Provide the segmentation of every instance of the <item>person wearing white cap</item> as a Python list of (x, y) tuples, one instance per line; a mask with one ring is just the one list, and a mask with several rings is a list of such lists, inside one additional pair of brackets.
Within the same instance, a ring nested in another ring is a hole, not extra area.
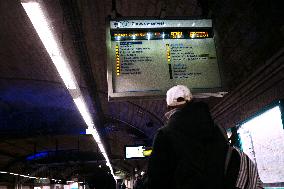
[(210, 189), (223, 189), (224, 170), (224, 166), (226, 151), (226, 142), (224, 138), (217, 127), (215, 127), (207, 104), (195, 101), (189, 89), (185, 86), (181, 85), (177, 85), (168, 90), (166, 99), (168, 108), (171, 110), (165, 114), (168, 119), (167, 124), (163, 127), (159, 129), (155, 137), (153, 145), (153, 151), (148, 163), (148, 189)]
[(173, 87), (167, 91), (166, 99), (168, 108), (170, 111), (165, 114), (166, 118), (169, 119), (169, 118), (177, 109), (182, 107), (193, 98), (193, 97), (190, 91), (186, 86), (182, 85), (178, 85)]

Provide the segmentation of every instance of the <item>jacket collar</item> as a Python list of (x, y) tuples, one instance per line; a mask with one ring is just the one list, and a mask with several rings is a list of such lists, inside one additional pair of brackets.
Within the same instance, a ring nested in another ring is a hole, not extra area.
[(175, 108), (165, 113), (165, 116), (168, 121), (172, 115), (178, 111), (178, 108)]

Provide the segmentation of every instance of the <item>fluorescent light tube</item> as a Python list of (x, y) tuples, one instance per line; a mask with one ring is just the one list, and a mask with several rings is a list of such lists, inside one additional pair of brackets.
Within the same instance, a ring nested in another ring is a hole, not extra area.
[(90, 113), (82, 96), (80, 96), (78, 97), (73, 99), (73, 100), (75, 103), (79, 111), (88, 127), (94, 128), (94, 124), (91, 117)]
[(64, 83), (68, 89), (75, 89), (77, 88), (77, 84), (75, 78), (67, 61), (66, 60), (64, 52), (61, 47), (60, 48), (58, 44), (55, 36), (53, 33), (52, 28), (49, 24), (38, 2), (29, 2), (27, 3), (22, 3), (22, 5), (26, 12), (33, 25), (43, 44), (53, 62), (56, 67), (59, 74), (63, 80)]
[[(58, 42), (56, 36), (53, 32), (52, 26), (50, 25), (48, 20), (45, 15), (43, 10), (38, 2), (34, 0), (27, 1), (23, 0), (22, 5), (24, 9), (32, 23), (44, 46), (63, 81), (79, 111), (84, 120), (88, 127), (87, 132), (88, 134), (92, 134), (99, 147), (100, 150), (105, 158), (114, 178), (113, 171), (110, 162), (103, 146), (101, 140), (97, 131), (94, 127), (95, 126), (89, 111), (87, 107), (81, 92), (71, 68), (68, 62), (65, 54), (63, 49)], [(74, 93), (75, 90), (78, 93)], [(28, 177), (31, 178), (36, 178), (34, 177)]]

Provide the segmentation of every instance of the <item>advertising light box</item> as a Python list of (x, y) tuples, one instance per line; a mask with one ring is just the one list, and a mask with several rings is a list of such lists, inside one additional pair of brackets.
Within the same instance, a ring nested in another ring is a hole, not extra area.
[(152, 148), (151, 147), (141, 146), (143, 145), (139, 145), (135, 146), (125, 146), (125, 159), (130, 159), (141, 158), (145, 158), (150, 156), (152, 152)]
[(223, 96), (223, 90), (220, 67), (217, 57), (215, 46), (213, 29), (211, 20), (204, 19), (202, 20), (113, 20), (109, 21), (109, 27), (107, 30), (108, 71), (108, 93), (109, 99), (136, 97), (152, 97), (156, 98), (164, 96), (166, 91), (173, 86), (179, 84), (188, 86), (195, 96)]
[(283, 107), (284, 101), (276, 101), (271, 105), (263, 109), (258, 112), (251, 118), (239, 125), (238, 133), (239, 133), (243, 150), (250, 158), (252, 160), (256, 163), (261, 181), (267, 184), (272, 183), (283, 183), (281, 186), (284, 186), (284, 157), (283, 159), (284, 149), (284, 116)]

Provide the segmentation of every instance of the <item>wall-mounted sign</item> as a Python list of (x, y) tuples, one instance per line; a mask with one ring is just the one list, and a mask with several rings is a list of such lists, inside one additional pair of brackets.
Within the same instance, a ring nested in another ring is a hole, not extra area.
[(150, 156), (152, 152), (152, 148), (151, 147), (147, 147), (142, 145), (136, 145), (138, 146), (132, 145), (130, 146), (125, 146), (125, 159), (145, 158)]
[(211, 20), (112, 20), (107, 31), (108, 67), (108, 94), (110, 99), (129, 97), (153, 97), (164, 96), (166, 91), (171, 87), (175, 85), (180, 84), (188, 86), (195, 95), (200, 94), (211, 96), (218, 96), (222, 95), (223, 89), (219, 66), (214, 41), (214, 34)]
[(50, 179), (46, 178), (42, 178), (38, 179), (35, 179), (34, 182), (36, 184), (49, 184), (50, 183)]

